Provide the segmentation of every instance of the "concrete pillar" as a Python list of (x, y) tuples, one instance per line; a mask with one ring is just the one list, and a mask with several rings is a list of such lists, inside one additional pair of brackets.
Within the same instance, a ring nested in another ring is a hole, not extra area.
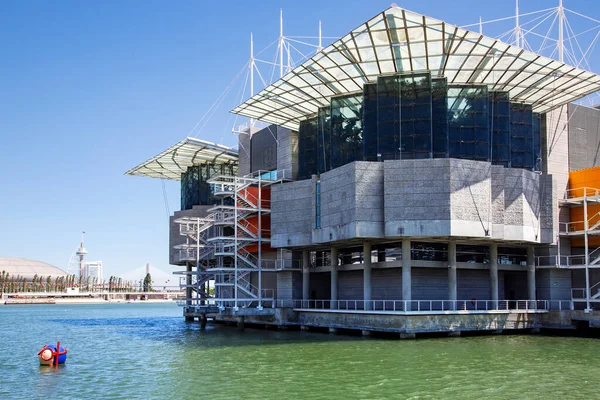
[(498, 247), (497, 243), (492, 243), (489, 248), (490, 260), (490, 299), (495, 302), (493, 304), (494, 309), (498, 307), (499, 294), (498, 292), (499, 288), (498, 271)]
[(456, 309), (457, 291), (457, 274), (456, 251), (456, 242), (450, 241), (448, 244), (448, 299), (452, 301), (451, 307), (452, 311)]
[(536, 290), (535, 271), (534, 246), (527, 246), (527, 274), (528, 294), (529, 300), (536, 301)]
[(330, 259), (331, 265), (331, 302), (330, 307), (333, 309), (337, 309), (338, 291), (338, 268), (337, 270), (338, 262), (338, 249), (332, 246), (330, 255), (331, 255)]
[(245, 320), (243, 316), (237, 318), (237, 328), (240, 330), (244, 330), (245, 326)]
[(363, 245), (364, 267), (363, 291), (364, 297), (364, 310), (372, 310), (372, 302), (371, 304), (372, 296), (372, 288), (371, 279), (372, 275), (371, 260), (371, 243), (365, 241)]
[(310, 254), (309, 250), (303, 250), (302, 254), (303, 288), (303, 295), (302, 300), (307, 302), (310, 298), (310, 269), (309, 271), (310, 263)]
[(406, 306), (406, 311), (411, 311), (411, 303), (412, 297), (411, 290), (412, 284), (411, 280), (412, 276), (411, 271), (411, 243), (409, 239), (402, 239), (402, 260), (403, 264), (402, 271), (402, 297), (405, 302)]
[(186, 267), (186, 304), (187, 306), (191, 306), (192, 300), (192, 287), (191, 289), (192, 281), (192, 276), (191, 271), (192, 273), (192, 268), (191, 264), (188, 263)]
[(206, 314), (202, 314), (199, 319), (201, 330), (204, 330), (206, 327), (207, 322), (207, 318)]

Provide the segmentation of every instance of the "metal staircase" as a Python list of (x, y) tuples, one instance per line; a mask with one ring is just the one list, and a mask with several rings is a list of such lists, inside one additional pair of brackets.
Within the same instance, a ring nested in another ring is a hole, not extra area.
[(262, 310), (265, 301), (274, 301), (273, 289), (262, 289), (263, 260), (262, 247), (270, 242), (270, 226), (262, 226), (262, 217), (270, 213), (270, 197), (263, 198), (264, 188), (280, 181), (271, 173), (259, 172), (242, 177), (230, 176), (217, 176), (209, 180), (215, 197), (221, 198), (221, 204), (212, 208), (214, 225), (217, 231), (214, 236), (208, 238), (207, 242), (213, 245), (216, 264), (211, 270), (215, 275), (216, 302), (220, 309), (231, 308), (235, 311), (248, 308)]
[(181, 278), (180, 285), (181, 289), (191, 290), (196, 296), (187, 294), (185, 303), (188, 307), (192, 306), (192, 300), (196, 300), (194, 306), (197, 312), (199, 308), (206, 308), (213, 302), (209, 301), (214, 297), (210, 295), (208, 288), (208, 282), (215, 279), (215, 274), (210, 269), (214, 266), (215, 246), (209, 242), (209, 238), (214, 234), (214, 230), (215, 214), (210, 214), (204, 217), (184, 217), (176, 219), (174, 222), (179, 224), (179, 234), (186, 237), (186, 242), (173, 247), (178, 250), (178, 261), (183, 262), (189, 267), (187, 271), (182, 271), (177, 274), (186, 276)]
[(589, 205), (595, 205), (600, 204), (600, 189), (587, 187), (568, 189), (563, 199), (559, 200), (559, 207), (583, 207), (583, 220), (559, 224), (559, 237), (574, 238), (583, 238), (584, 242), (584, 255), (573, 255), (564, 257), (556, 256), (558, 267), (578, 268), (585, 269), (585, 288), (572, 288), (572, 300), (581, 301), (585, 301), (587, 310), (591, 309), (590, 302), (600, 302), (600, 282), (590, 286), (590, 268), (600, 268), (600, 247), (594, 249), (590, 251), (589, 240), (589, 236), (596, 236), (600, 235), (600, 212), (595, 212), (590, 216), (588, 209)]

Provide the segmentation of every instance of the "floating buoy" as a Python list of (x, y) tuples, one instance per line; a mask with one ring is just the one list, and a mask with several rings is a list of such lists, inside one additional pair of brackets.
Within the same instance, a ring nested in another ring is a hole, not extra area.
[(41, 365), (50, 365), (48, 366), (63, 364), (66, 362), (67, 354), (67, 350), (60, 346), (60, 342), (58, 342), (57, 345), (49, 344), (51, 345), (45, 345), (38, 353), (39, 360)]

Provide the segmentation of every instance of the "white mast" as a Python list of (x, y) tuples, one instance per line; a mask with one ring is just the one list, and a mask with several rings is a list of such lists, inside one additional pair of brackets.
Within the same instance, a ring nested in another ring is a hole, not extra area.
[(563, 1), (559, 0), (558, 15), (558, 20), (559, 24), (558, 31), (558, 43), (557, 41), (558, 51), (559, 61), (564, 63), (564, 41), (563, 32), (564, 28), (563, 26), (565, 17), (563, 5)]
[(319, 52), (323, 49), (322, 44), (322, 24), (320, 19), (319, 22), (319, 26), (318, 43), (317, 52)]
[(519, 2), (520, 1), (516, 0), (516, 14), (515, 19), (516, 17), (515, 32), (515, 38), (516, 46), (521, 47), (521, 35), (519, 21)]
[(480, 15), (479, 24), (479, 33), (482, 34), (483, 34), (483, 27), (482, 18)]
[[(254, 93), (254, 69), (255, 61), (253, 53), (253, 35), (251, 32), (250, 37), (250, 57), (249, 64), (250, 86), (250, 97), (252, 97)], [(250, 118), (250, 127), (252, 127), (254, 122), (253, 118)]]
[(284, 60), (283, 62), (284, 53), (283, 55), (284, 49), (283, 26), (283, 18), (282, 9), (280, 9), (280, 28), (279, 45), (280, 65), (280, 77), (284, 76), (283, 75), (283, 66)]

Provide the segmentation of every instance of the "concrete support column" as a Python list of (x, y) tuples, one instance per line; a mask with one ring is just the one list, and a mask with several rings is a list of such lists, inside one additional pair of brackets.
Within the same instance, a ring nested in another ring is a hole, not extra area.
[(331, 258), (330, 256), (331, 268), (331, 302), (330, 307), (333, 309), (337, 309), (338, 291), (338, 268), (337, 270), (338, 262), (338, 250), (336, 247), (332, 247), (330, 252)]
[(186, 267), (186, 273), (187, 271), (186, 278), (186, 304), (187, 306), (191, 306), (192, 300), (192, 287), (191, 289), (192, 281), (192, 276), (191, 274), (192, 270), (192, 266), (188, 263)]
[(412, 284), (411, 277), (412, 279), (411, 266), (411, 243), (409, 239), (402, 239), (402, 261), (403, 265), (402, 270), (402, 295), (404, 302), (405, 300), (406, 307), (405, 311), (411, 311), (411, 304), (412, 296), (411, 292)]
[(302, 290), (303, 296), (301, 300), (306, 301), (310, 300), (310, 269), (309, 271), (310, 263), (310, 254), (309, 250), (302, 250), (302, 262), (303, 292)]
[(494, 309), (498, 307), (499, 294), (498, 265), (498, 247), (497, 243), (492, 243), (489, 248), (490, 260), (490, 297), (492, 301), (494, 301), (493, 305)]
[(536, 300), (536, 290), (535, 271), (534, 246), (527, 246), (527, 274), (528, 294), (529, 300)]
[(371, 256), (371, 243), (365, 241), (363, 245), (364, 269), (363, 289), (364, 299), (364, 310), (372, 310), (372, 302), (371, 304), (372, 296), (372, 288), (371, 279), (372, 275)]
[(451, 305), (451, 309), (454, 310), (456, 309), (457, 292), (457, 274), (456, 251), (456, 242), (450, 241), (448, 244), (448, 299), (454, 302)]

